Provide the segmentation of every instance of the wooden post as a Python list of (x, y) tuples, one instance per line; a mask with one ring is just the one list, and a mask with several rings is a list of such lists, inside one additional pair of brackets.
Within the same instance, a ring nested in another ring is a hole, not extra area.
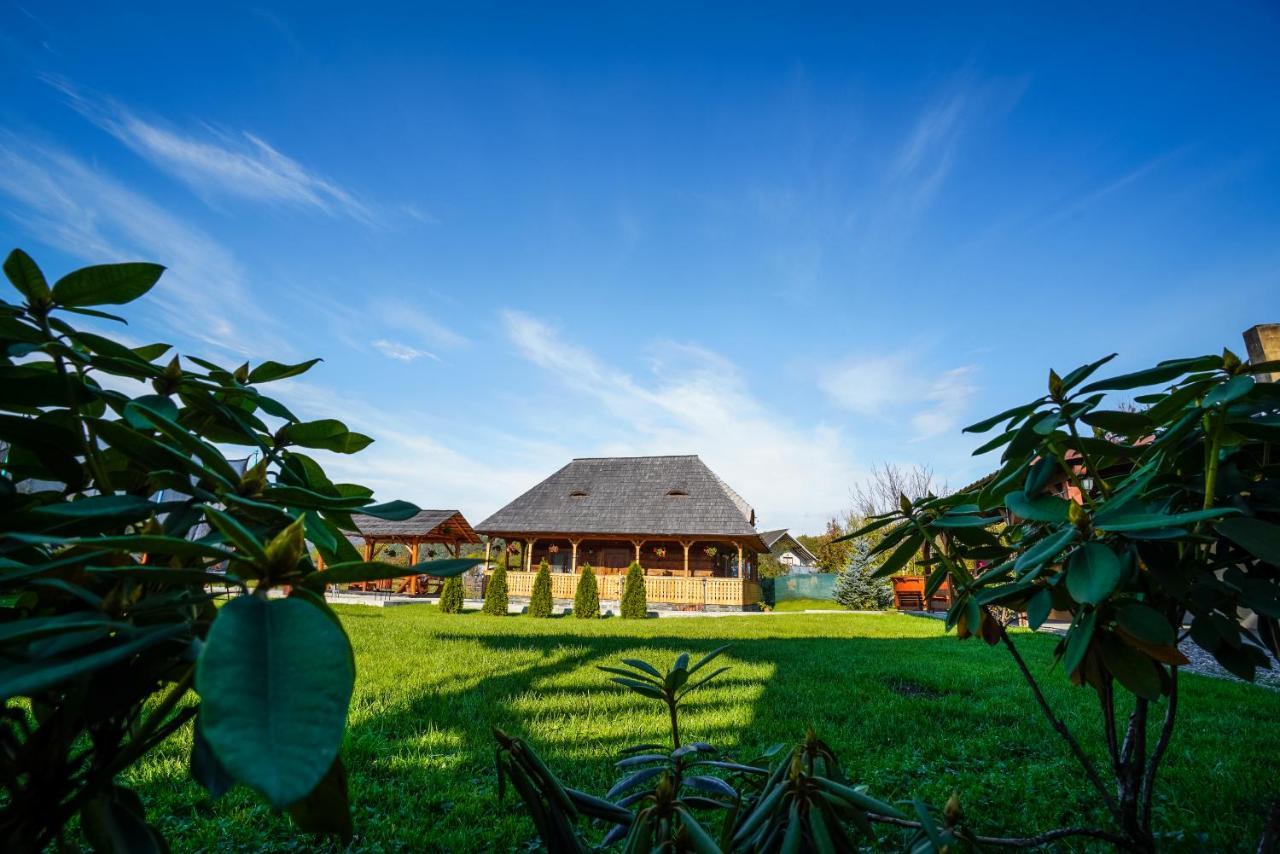
[[(410, 546), (410, 561), (411, 565), (416, 565), (419, 561), (419, 550), (420, 546), (419, 542), (415, 540)], [(419, 591), (419, 583), (418, 576), (416, 573), (410, 576), (409, 590), (412, 595), (417, 595)]]
[(486, 542), (485, 555), (485, 568), (488, 569), (490, 559), (492, 540), (487, 538)]
[(526, 571), (532, 572), (532, 557), (533, 547), (535, 540), (526, 540), (526, 548), (525, 563)]
[(641, 560), (641, 550), (644, 540), (632, 540), (635, 550), (635, 561), (639, 564)]
[(684, 573), (686, 577), (691, 577), (691, 570), (689, 560), (689, 554), (692, 543), (691, 541), (681, 541), (683, 548), (683, 563)]
[(580, 540), (571, 540), (571, 573), (577, 573), (577, 553)]
[(364, 558), (365, 562), (371, 562), (373, 559), (373, 550), (374, 546), (372, 541), (365, 537), (364, 544)]
[(741, 579), (745, 579), (745, 567), (743, 561), (743, 549), (741, 543), (737, 543), (737, 550), (738, 576)]
[[(1271, 361), (1280, 360), (1280, 324), (1273, 323), (1255, 325), (1243, 334), (1246, 345), (1249, 361), (1254, 364)], [(1280, 381), (1280, 371), (1255, 375), (1255, 379), (1262, 382), (1273, 382)]]

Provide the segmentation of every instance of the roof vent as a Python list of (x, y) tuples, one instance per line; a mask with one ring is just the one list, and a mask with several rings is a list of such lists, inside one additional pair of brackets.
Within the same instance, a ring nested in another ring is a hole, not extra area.
[(666, 497), (687, 497), (690, 495), (686, 490), (678, 489), (672, 489), (666, 493)]
[(578, 499), (585, 498), (588, 494), (582, 490), (573, 490), (569, 495), (570, 498)]

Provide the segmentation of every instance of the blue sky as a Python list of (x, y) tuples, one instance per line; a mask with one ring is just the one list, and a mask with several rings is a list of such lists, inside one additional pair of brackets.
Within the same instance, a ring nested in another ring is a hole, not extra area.
[(812, 531), (849, 505), (849, 488), (881, 461), (927, 464), (954, 487), (987, 471), (961, 426), (1040, 392), (1049, 366), (1064, 370), (1117, 349), (1119, 369), (1239, 344), (1245, 327), (1280, 319), (1280, 15), (1271, 4), (1170, 5), (1051, 17), (1029, 4), (903, 8), (745, 4), (304, 4), (69, 4), (27, 1), (0, 6), (0, 239), (27, 248), (51, 274), (94, 262), (143, 258), (171, 267), (125, 333), (226, 362), (323, 356), (326, 362), (278, 392), (306, 416), (339, 415), (378, 441), (358, 457), (331, 461), (339, 474), (427, 506), (458, 506), (475, 522), (576, 455), (698, 453), (757, 508), (762, 526)]

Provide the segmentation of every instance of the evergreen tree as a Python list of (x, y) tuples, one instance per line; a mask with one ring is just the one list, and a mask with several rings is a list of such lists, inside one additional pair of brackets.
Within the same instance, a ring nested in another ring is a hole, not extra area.
[(620, 617), (627, 619), (644, 619), (647, 615), (647, 601), (644, 580), (643, 571), (639, 563), (633, 561), (629, 567), (624, 586), (620, 607)]
[(869, 536), (851, 541), (850, 562), (837, 575), (833, 596), (838, 603), (853, 610), (883, 610), (893, 603), (893, 593), (889, 580), (871, 578), (881, 562), (868, 554), (876, 543)]
[(540, 563), (538, 571), (533, 584), (528, 612), (529, 617), (548, 618), (553, 615), (553, 608), (551, 584), (550, 567), (545, 557)]
[(585, 564), (582, 569), (581, 575), (576, 589), (573, 610), (574, 617), (581, 619), (591, 619), (598, 618), (600, 609), (597, 580), (590, 564)]
[(441, 593), (439, 603), (439, 609), (445, 613), (459, 613), (463, 610), (464, 593), (461, 575), (455, 575), (445, 580)]
[(498, 564), (489, 580), (485, 593), (483, 609), (483, 613), (495, 616), (505, 616), (508, 612), (508, 590), (505, 565)]

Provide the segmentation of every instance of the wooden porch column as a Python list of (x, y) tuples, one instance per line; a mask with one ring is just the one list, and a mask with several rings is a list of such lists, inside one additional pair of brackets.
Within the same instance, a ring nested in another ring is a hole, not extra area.
[(487, 538), (486, 543), (485, 556), (485, 560), (486, 570), (489, 566), (491, 552), (492, 540)]
[(644, 540), (632, 540), (635, 550), (635, 561), (639, 564), (641, 560), (641, 550)]
[(365, 562), (371, 562), (373, 559), (373, 554), (374, 544), (370, 539), (366, 538), (364, 540), (364, 558)]
[[(419, 550), (420, 546), (419, 542), (415, 540), (410, 546), (410, 561), (411, 565), (416, 565), (419, 561)], [(410, 576), (409, 587), (409, 591), (411, 595), (417, 595), (419, 591), (419, 581), (417, 573)]]
[(574, 540), (570, 539), (572, 552), (571, 557), (571, 573), (577, 573), (577, 553), (580, 540)]
[(526, 548), (525, 561), (526, 571), (532, 572), (532, 563), (531, 565), (533, 547), (535, 540), (526, 540)]
[(743, 561), (743, 549), (741, 543), (737, 543), (737, 550), (738, 576), (741, 579), (745, 579), (745, 567)]
[(689, 561), (689, 554), (692, 543), (691, 541), (681, 541), (683, 548), (683, 566), (685, 577), (691, 577), (691, 571)]

